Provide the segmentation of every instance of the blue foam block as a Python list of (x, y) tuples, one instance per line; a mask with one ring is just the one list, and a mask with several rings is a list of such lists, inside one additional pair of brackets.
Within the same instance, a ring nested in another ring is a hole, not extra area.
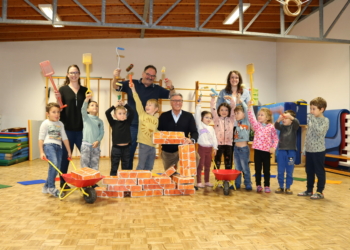
[(20, 182), (16, 182), (23, 185), (30, 185), (37, 184), (41, 184), (47, 182), (44, 180), (40, 179), (38, 180), (26, 181)]

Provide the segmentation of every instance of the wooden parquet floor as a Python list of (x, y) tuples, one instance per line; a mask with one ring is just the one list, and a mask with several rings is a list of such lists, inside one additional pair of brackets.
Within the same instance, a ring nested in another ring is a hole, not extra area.
[[(272, 193), (268, 194), (242, 190), (231, 192), (230, 196), (224, 196), (221, 188), (215, 192), (210, 188), (201, 189), (193, 196), (171, 196), (140, 198), (108, 199), (98, 198), (94, 204), (86, 204), (80, 193), (76, 192), (62, 202), (41, 192), (42, 184), (26, 186), (20, 185), (18, 181), (45, 179), (47, 174), (47, 164), (39, 159), (7, 167), (0, 167), (0, 184), (13, 186), (9, 188), (0, 189), (0, 249), (80, 249), (84, 250), (127, 249), (241, 249), (350, 249), (350, 201), (349, 197), (350, 177), (327, 173), (327, 180), (341, 180), (342, 184), (326, 184), (325, 200), (313, 200), (303, 197), (297, 197), (296, 193), (305, 190), (306, 182), (294, 181), (292, 188), (294, 195), (275, 194), (274, 191), (278, 186), (276, 177), (271, 179)], [(100, 169), (102, 174), (108, 175), (110, 166), (108, 159), (101, 160)], [(295, 168), (294, 177), (305, 177), (304, 168)], [(156, 160), (155, 172), (161, 172), (160, 160)], [(276, 174), (276, 166), (272, 166), (271, 174)], [(75, 160), (76, 166), (80, 165), (78, 160)], [(210, 177), (214, 182), (214, 176)]]

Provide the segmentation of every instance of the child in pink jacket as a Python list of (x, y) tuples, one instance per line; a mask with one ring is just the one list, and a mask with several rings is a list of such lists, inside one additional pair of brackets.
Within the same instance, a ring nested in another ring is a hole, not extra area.
[(278, 143), (278, 139), (277, 132), (273, 124), (273, 120), (271, 112), (268, 108), (261, 108), (258, 112), (258, 116), (257, 121), (251, 104), (250, 104), (248, 115), (251, 126), (255, 132), (254, 139), (252, 147), (254, 150), (255, 176), (256, 180), (257, 190), (258, 193), (262, 192), (263, 189), (261, 185), (261, 174), (262, 168), (264, 175), (264, 187), (265, 193), (270, 193), (270, 160), (271, 156), (275, 151), (277, 147)]
[(215, 99), (215, 95), (212, 95), (211, 102), (211, 109), (213, 117), (214, 127), (218, 144), (218, 149), (215, 158), (215, 163), (218, 169), (220, 168), (222, 154), (224, 154), (224, 159), (225, 169), (232, 169), (232, 163), (233, 145), (233, 127), (235, 122), (235, 118), (233, 110), (235, 109), (235, 103), (231, 96), (225, 96), (225, 100), (226, 99), (230, 100), (230, 106), (225, 102), (221, 103), (217, 110), (216, 108)]

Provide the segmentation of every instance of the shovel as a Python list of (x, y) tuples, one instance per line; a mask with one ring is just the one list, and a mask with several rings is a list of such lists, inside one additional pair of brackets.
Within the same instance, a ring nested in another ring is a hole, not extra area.
[[(39, 64), (42, 70), (44, 76), (49, 78), (54, 89), (56, 93), (58, 92), (57, 88), (53, 80), (52, 75), (55, 73), (50, 63), (51, 62), (47, 60), (40, 63)], [(61, 97), (58, 97), (57, 100), (59, 103), (61, 109), (62, 109), (68, 106), (67, 105), (63, 105)]]

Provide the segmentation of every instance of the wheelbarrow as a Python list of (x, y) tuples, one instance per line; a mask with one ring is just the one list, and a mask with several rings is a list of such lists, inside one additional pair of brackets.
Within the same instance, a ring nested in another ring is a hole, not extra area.
[[(77, 190), (80, 190), (86, 202), (91, 204), (94, 203), (97, 198), (97, 195), (95, 190), (92, 186), (99, 182), (103, 177), (86, 180), (79, 180), (72, 177), (70, 173), (64, 174), (50, 161), (46, 158), (45, 159), (50, 165), (56, 169), (56, 170), (65, 181), (65, 183), (61, 189), (59, 195), (59, 199), (62, 200), (69, 196), (70, 195)], [(74, 164), (71, 158), (68, 158), (68, 159), (72, 165), (75, 170), (77, 169)], [(67, 183), (72, 185), (76, 187), (67, 189)]]
[(225, 195), (229, 195), (231, 185), (236, 191), (235, 181), (237, 177), (241, 174), (241, 171), (234, 169), (217, 169), (215, 162), (213, 161), (215, 169), (211, 171), (214, 173), (215, 177), (216, 180), (214, 184), (213, 189), (214, 190), (218, 187), (223, 187), (224, 196)]

